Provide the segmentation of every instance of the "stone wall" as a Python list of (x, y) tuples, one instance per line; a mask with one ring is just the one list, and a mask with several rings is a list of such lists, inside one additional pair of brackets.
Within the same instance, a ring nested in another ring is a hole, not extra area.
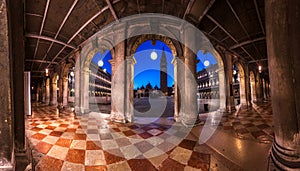
[(12, 141), (12, 115), (11, 108), (10, 77), (10, 64), (9, 57), (8, 34), (7, 14), (6, 5), (6, 0), (0, 0), (0, 41), (0, 97), (0, 152), (0, 170), (8, 170), (12, 169), (12, 163), (11, 165), (12, 159), (13, 148)]

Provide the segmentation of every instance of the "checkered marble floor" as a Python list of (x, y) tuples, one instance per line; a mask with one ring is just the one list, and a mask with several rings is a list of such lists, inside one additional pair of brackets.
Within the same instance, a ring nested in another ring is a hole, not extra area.
[[(237, 138), (250, 140), (257, 141), (263, 143), (272, 143), (274, 138), (273, 117), (272, 112), (271, 101), (257, 104), (253, 104), (252, 107), (242, 106), (236, 113), (230, 114), (223, 114), (220, 119), (219, 128), (225, 131), (229, 131), (234, 133)], [(201, 120), (205, 121), (210, 119), (207, 119), (211, 113), (207, 114), (200, 115)]]
[(147, 123), (124, 124), (111, 122), (106, 118), (110, 115), (95, 113), (79, 116), (75, 116), (70, 110), (60, 111), (56, 108), (37, 104), (33, 104), (33, 115), (27, 119), (26, 126), (26, 134), (29, 139), (34, 149), (41, 153), (42, 157), (36, 167), (36, 170), (70, 170), (74, 171), (79, 170), (122, 170), (120, 171), (134, 170), (209, 170), (210, 166), (210, 154), (204, 153), (198, 151), (199, 147), (196, 137), (189, 133), (189, 129), (185, 128), (178, 124), (167, 118), (156, 120), (151, 120)]

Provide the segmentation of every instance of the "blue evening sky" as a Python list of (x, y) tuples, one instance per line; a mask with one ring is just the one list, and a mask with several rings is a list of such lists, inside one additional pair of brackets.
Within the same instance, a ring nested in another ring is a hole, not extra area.
[[(169, 47), (162, 42), (157, 40), (154, 46), (150, 40), (145, 42), (138, 47), (134, 56), (136, 60), (136, 63), (134, 67), (135, 78), (134, 79), (134, 89), (138, 89), (137, 88), (142, 86), (143, 85), (145, 86), (150, 82), (153, 87), (156, 85), (160, 88), (160, 60), (162, 55), (162, 51), (163, 47), (165, 52), (167, 61), (168, 85), (170, 88), (174, 83), (174, 79), (173, 81), (174, 73), (174, 68), (172, 63), (171, 65), (171, 62), (173, 58), (173, 56)], [(151, 59), (151, 54), (154, 50), (157, 54), (157, 59), (155, 60)]]
[(99, 52), (96, 53), (93, 58), (92, 61), (94, 63), (98, 66), (98, 62), (101, 58), (103, 60), (104, 64), (101, 68), (104, 69), (106, 69), (106, 72), (110, 74), (111, 74), (111, 64), (109, 62), (110, 58), (111, 60), (112, 58), (111, 54), (109, 50), (107, 50), (102, 54)]
[[(136, 64), (134, 66), (134, 90), (143, 85), (146, 86), (150, 82), (153, 87), (156, 85), (160, 88), (160, 62), (163, 46), (165, 52), (167, 61), (168, 77), (168, 86), (171, 87), (174, 83), (174, 68), (172, 62), (173, 56), (169, 47), (161, 41), (157, 40), (154, 46), (150, 40), (143, 43), (138, 47), (134, 56), (136, 60)], [(102, 68), (107, 70), (107, 72), (111, 74), (111, 65), (109, 62), (110, 59), (112, 59), (110, 51), (106, 50), (103, 55), (99, 52), (96, 53), (92, 60), (96, 65), (101, 58), (103, 60), (104, 64)], [(210, 65), (217, 63), (216, 60), (210, 52), (203, 54), (200, 49), (197, 54), (197, 59), (201, 61), (197, 65), (197, 72), (205, 68), (203, 64), (206, 59), (210, 62)], [(153, 60), (150, 56), (154, 50), (157, 54), (157, 59)]]

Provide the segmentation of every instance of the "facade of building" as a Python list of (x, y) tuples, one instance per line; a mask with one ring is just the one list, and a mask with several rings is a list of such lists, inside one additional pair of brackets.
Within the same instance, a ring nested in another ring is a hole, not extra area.
[(89, 89), (89, 96), (110, 96), (111, 94), (111, 75), (105, 71), (103, 69), (92, 62), (91, 62), (90, 66)]
[(206, 69), (200, 70), (202, 71), (197, 72), (197, 78), (198, 88), (197, 86), (198, 92), (198, 98), (203, 99), (212, 99), (219, 98), (219, 80), (217, 70), (218, 72), (218, 65), (216, 64), (212, 64), (214, 65), (209, 65)]

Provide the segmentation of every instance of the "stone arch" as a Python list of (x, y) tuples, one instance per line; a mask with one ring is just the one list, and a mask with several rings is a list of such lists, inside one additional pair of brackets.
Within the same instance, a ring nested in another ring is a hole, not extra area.
[[(224, 65), (219, 54), (209, 41), (209, 39), (194, 26), (173, 16), (152, 14), (144, 15), (135, 15), (123, 18), (118, 21), (107, 26), (102, 29), (85, 42), (80, 53), (76, 59), (76, 65), (78, 69), (75, 75), (78, 81), (79, 87), (78, 85), (74, 93), (78, 92), (79, 103), (75, 105), (81, 113), (85, 113), (88, 105), (87, 100), (88, 84), (86, 67), (92, 58), (91, 53), (95, 53), (95, 48), (102, 48), (102, 44), (107, 43), (106, 46), (111, 47), (107, 42), (111, 42), (116, 46), (106, 49), (114, 49), (115, 53), (112, 68), (113, 74), (112, 89), (120, 89), (120, 93), (115, 93), (112, 97), (112, 102), (117, 102), (116, 105), (119, 109), (114, 113), (112, 119), (124, 122), (133, 120), (129, 119), (132, 112), (132, 107), (129, 103), (132, 101), (130, 84), (133, 84), (129, 81), (132, 79), (132, 67), (135, 62), (133, 57), (128, 55), (128, 51), (126, 52), (126, 46), (129, 38), (144, 35), (155, 35), (167, 37), (175, 40), (179, 42), (176, 46), (180, 45), (181, 48), (187, 56), (193, 56), (192, 51), (195, 55), (199, 49), (209, 51), (217, 59), (219, 68), (217, 71), (219, 75), (220, 83), (220, 99), (221, 97), (220, 108), (225, 108), (225, 82)], [(194, 100), (194, 89), (185, 88), (183, 91), (192, 95), (184, 97), (187, 102), (183, 105), (187, 105), (192, 102), (196, 104)], [(114, 74), (116, 68), (126, 71), (126, 74), (119, 74), (119, 77)], [(185, 109), (187, 113), (194, 113), (195, 106)], [(185, 57), (183, 64), (191, 64), (192, 58), (188, 61)], [(176, 52), (176, 56), (183, 59), (183, 53)], [(146, 31), (142, 33), (138, 30), (142, 25)], [(186, 79), (184, 83), (192, 83), (192, 79)], [(187, 116), (187, 122), (192, 122)], [(183, 24), (184, 28), (178, 26)], [(193, 69), (194, 66), (187, 66)], [(142, 19), (142, 17), (146, 17), (148, 19)], [(185, 76), (187, 76), (188, 72), (185, 72)], [(178, 59), (174, 59), (176, 63)], [(118, 86), (123, 83), (125, 85)], [(122, 97), (119, 96), (121, 92)], [(192, 115), (190, 119), (194, 117)]]
[[(182, 49), (179, 42), (173, 40), (167, 37), (159, 35), (142, 35), (140, 36), (136, 36), (130, 40), (129, 49), (128, 47), (130, 54), (128, 55), (132, 55), (135, 54), (136, 51), (139, 46), (143, 43), (148, 40), (159, 40), (166, 44), (171, 50), (172, 53), (174, 57), (177, 57), (182, 55)], [(175, 41), (176, 43), (176, 44), (174, 43)]]
[(246, 79), (245, 75), (245, 71), (244, 66), (241, 62), (238, 61), (233, 64), (238, 68), (239, 72), (239, 86), (240, 100), (240, 104), (243, 105), (247, 105), (246, 94), (247, 96), (246, 89), (246, 83), (245, 79)]

